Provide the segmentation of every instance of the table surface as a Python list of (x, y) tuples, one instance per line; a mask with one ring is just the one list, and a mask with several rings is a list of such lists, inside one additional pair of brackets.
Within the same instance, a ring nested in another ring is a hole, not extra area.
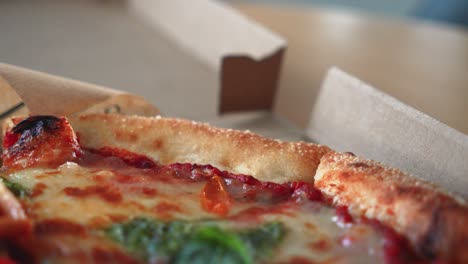
[(291, 120), (300, 125), (305, 127), (309, 116), (295, 113), (309, 113), (311, 99), (315, 97), (327, 70), (332, 66), (337, 66), (404, 102), (455, 128), (468, 135), (468, 33), (465, 29), (408, 20), (397, 20), (381, 17), (374, 17), (358, 13), (336, 11), (324, 9), (300, 8), (270, 5), (236, 4), (235, 7), (245, 14), (288, 39), (288, 47), (283, 70), (276, 109)]

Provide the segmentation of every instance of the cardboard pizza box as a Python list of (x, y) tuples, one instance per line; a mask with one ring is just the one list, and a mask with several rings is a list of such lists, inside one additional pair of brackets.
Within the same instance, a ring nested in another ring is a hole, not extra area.
[[(174, 78), (173, 81), (182, 80), (172, 85), (184, 88), (184, 94), (190, 98), (200, 100), (200, 103), (210, 107), (204, 107), (197, 112), (203, 117), (210, 115), (215, 116), (218, 112), (243, 111), (265, 109), (271, 109), (273, 105), (273, 100), (277, 85), (282, 58), (286, 43), (281, 37), (245, 17), (238, 12), (221, 3), (208, 0), (202, 0), (195, 3), (189, 3), (184, 0), (158, 1), (146, 0), (135, 0), (130, 1), (132, 9), (152, 27), (166, 35), (183, 51), (187, 52), (204, 68), (210, 73), (201, 85), (186, 82), (180, 78)], [(206, 86), (203, 90), (197, 92), (198, 86)], [(192, 91), (194, 94), (185, 94)]]
[[(284, 36), (289, 43), (284, 67), (273, 110), (275, 115), (288, 120), (297, 127), (305, 129), (307, 136), (314, 141), (341, 151), (351, 151), (357, 154), (404, 170), (416, 176), (433, 182), (463, 197), (468, 198), (468, 80), (466, 73), (468, 68), (468, 32), (464, 29), (411, 21), (402, 21), (348, 12), (267, 5), (237, 4), (236, 8)], [(334, 64), (347, 71), (337, 69)]]
[[(436, 183), (456, 194), (468, 198), (467, 136), (437, 121), (343, 71), (335, 68), (326, 73), (317, 74), (315, 61), (308, 56), (322, 52), (319, 46), (310, 47), (299, 41), (318, 37), (300, 35), (308, 29), (297, 23), (294, 28), (283, 29), (293, 35), (299, 27), (302, 31), (293, 38), (287, 34), (287, 41), (293, 40), (287, 54), (279, 89), (277, 87), (282, 59), (286, 49), (285, 40), (224, 5), (209, 1), (200, 1), (199, 6), (180, 1), (130, 1), (123, 6), (110, 4), (112, 9), (97, 11), (82, 3), (74, 4), (74, 11), (84, 20), (93, 20), (97, 16), (104, 18), (100, 34), (110, 31), (116, 39), (113, 46), (98, 47), (91, 52), (98, 67), (79, 60), (85, 54), (63, 55), (77, 63), (71, 72), (62, 74), (56, 65), (58, 58), (51, 55), (44, 63), (34, 67), (35, 61), (18, 61), (29, 67), (90, 82), (100, 83), (146, 98), (138, 102), (157, 105), (165, 115), (208, 121), (216, 125), (240, 129), (249, 129), (271, 137), (293, 140), (305, 139), (328, 145), (340, 151), (352, 151), (357, 154), (384, 162)], [(84, 111), (115, 111), (115, 105), (106, 101), (123, 92), (1, 63), (0, 74), (4, 80), (0, 82), (1, 102), (9, 101), (9, 105), (0, 105), (9, 114), (20, 113), (22, 99), (33, 113), (59, 113), (69, 106), (69, 112)], [(124, 29), (137, 41), (128, 42), (115, 36), (115, 28)], [(102, 57), (110, 49), (120, 56), (116, 61), (132, 67), (121, 69), (109, 53)], [(54, 4), (54, 8), (69, 14), (69, 4)], [(85, 41), (98, 45), (103, 40), (94, 35)], [(128, 55), (118, 48), (122, 41), (129, 50)], [(259, 20), (270, 26), (268, 19), (276, 16), (266, 16)], [(294, 17), (307, 22), (306, 17), (294, 13)], [(4, 51), (0, 48), (1, 58), (11, 58)], [(260, 110), (236, 115), (232, 112)], [(145, 26), (144, 35), (135, 34)], [(98, 82), (88, 76), (103, 77)], [(107, 77), (112, 77), (107, 80), (122, 81), (105, 83)], [(144, 63), (137, 66), (136, 58)], [(145, 77), (143, 82), (135, 76)], [(106, 27), (106, 22), (114, 26)], [(87, 75), (91, 71), (97, 75)], [(65, 98), (78, 98), (69, 101)], [(318, 58), (326, 59), (323, 54)]]
[[(196, 119), (203, 119), (216, 116), (218, 112), (252, 109), (271, 109), (273, 102), (273, 97), (277, 83), (285, 42), (282, 38), (244, 16), (239, 12), (221, 3), (208, 0), (193, 1), (175, 0), (147, 1), (140, 0), (82, 1), (68, 2), (47, 0), (40, 3), (0, 3), (0, 15), (6, 23), (0, 23), (0, 32), (11, 32), (8, 38), (2, 38), (0, 45), (0, 61), (6, 63), (117, 89), (141, 96), (161, 109), (168, 115)], [(21, 16), (25, 13), (33, 15), (27, 17)]]

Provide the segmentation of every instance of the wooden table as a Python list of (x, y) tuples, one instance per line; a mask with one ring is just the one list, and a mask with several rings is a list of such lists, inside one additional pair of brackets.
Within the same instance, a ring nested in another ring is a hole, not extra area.
[(285, 37), (289, 41), (279, 91), (281, 100), (276, 101), (276, 110), (301, 126), (305, 126), (308, 119), (307, 113), (299, 117), (295, 112), (309, 113), (311, 106), (310, 101), (314, 99), (327, 70), (330, 66), (337, 66), (408, 104), (461, 131), (468, 135), (468, 31), (458, 28), (406, 20), (395, 20), (387, 18), (367, 16), (363, 14), (319, 9), (265, 5), (238, 4), (233, 5), (247, 15)]

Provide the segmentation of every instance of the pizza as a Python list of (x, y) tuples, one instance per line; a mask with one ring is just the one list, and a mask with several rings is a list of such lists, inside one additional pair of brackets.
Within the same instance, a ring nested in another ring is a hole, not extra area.
[(327, 147), (303, 142), (286, 142), (270, 139), (248, 132), (217, 128), (187, 120), (167, 118), (96, 114), (87, 114), (68, 118), (52, 116), (33, 116), (25, 118), (13, 118), (7, 122), (3, 145), (0, 192), (0, 263), (286, 263), (468, 263), (468, 210), (464, 201), (452, 196), (435, 186), (385, 165), (347, 153), (337, 152)]

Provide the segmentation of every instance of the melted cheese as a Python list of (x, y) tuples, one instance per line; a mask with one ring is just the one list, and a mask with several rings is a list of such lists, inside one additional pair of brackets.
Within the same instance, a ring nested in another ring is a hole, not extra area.
[[(91, 230), (102, 228), (114, 222), (143, 216), (159, 219), (181, 219), (194, 220), (204, 218), (215, 218), (219, 216), (203, 210), (200, 204), (200, 193), (205, 182), (193, 182), (182, 179), (175, 178), (170, 175), (155, 175), (154, 170), (132, 168), (113, 158), (108, 158), (105, 167), (101, 164), (81, 165), (69, 161), (56, 169), (27, 169), (15, 172), (7, 176), (9, 180), (19, 183), (32, 190), (32, 196), (26, 201), (28, 214), (39, 223), (51, 219), (64, 219), (85, 226)], [(305, 259), (313, 263), (376, 263), (383, 258), (381, 234), (368, 225), (360, 223), (344, 224), (338, 221), (334, 210), (318, 202), (306, 201), (284, 203), (280, 205), (268, 205), (255, 202), (235, 202), (226, 217), (233, 219), (226, 224), (233, 228), (250, 227), (265, 221), (280, 221), (285, 224), (288, 230), (286, 237), (272, 259), (277, 263), (289, 263)], [(61, 238), (66, 252), (70, 252), (71, 244), (66, 242), (70, 236), (52, 236), (55, 244)], [(265, 208), (256, 213), (244, 213), (253, 208)], [(91, 235), (89, 239), (102, 239)]]

